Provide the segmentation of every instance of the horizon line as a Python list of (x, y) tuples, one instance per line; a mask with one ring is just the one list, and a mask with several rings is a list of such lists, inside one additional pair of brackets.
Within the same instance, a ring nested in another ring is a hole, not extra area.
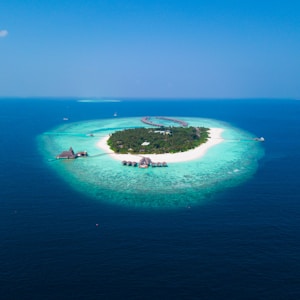
[(87, 100), (85, 99), (92, 100), (300, 100), (300, 97), (262, 97), (258, 96), (254, 97), (158, 97), (140, 96), (128, 97), (96, 96), (82, 96), (84, 97), (76, 96), (0, 96), (0, 100), (7, 99), (50, 99), (73, 100)]

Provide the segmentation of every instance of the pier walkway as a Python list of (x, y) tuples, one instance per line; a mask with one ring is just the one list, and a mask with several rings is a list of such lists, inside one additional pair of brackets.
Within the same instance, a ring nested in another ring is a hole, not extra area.
[[(180, 124), (181, 126), (186, 127), (188, 126), (188, 123), (184, 121), (178, 119), (166, 117), (160, 116), (155, 117), (153, 118), (169, 121)], [(164, 127), (164, 125), (159, 123), (154, 122), (150, 120), (152, 118), (148, 116), (142, 118), (141, 121), (146, 124), (158, 127)]]

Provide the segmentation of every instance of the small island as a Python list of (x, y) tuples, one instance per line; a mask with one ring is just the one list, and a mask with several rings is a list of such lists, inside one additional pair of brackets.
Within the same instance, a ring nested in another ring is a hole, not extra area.
[[(101, 139), (96, 145), (103, 150), (113, 158), (120, 161), (125, 165), (136, 165), (135, 162), (147, 159), (152, 165), (156, 162), (164, 162), (160, 165), (165, 166), (169, 163), (182, 162), (197, 159), (203, 156), (208, 149), (224, 141), (222, 137), (223, 128), (209, 128), (197, 126), (189, 126), (187, 122), (173, 117), (148, 117), (141, 118), (141, 122), (153, 127), (138, 127), (114, 132)], [(175, 123), (176, 125), (169, 125), (165, 123)]]
[(175, 127), (148, 128), (137, 128), (118, 131), (111, 134), (107, 142), (108, 146), (117, 154), (156, 154), (173, 153), (184, 152), (195, 148), (204, 143), (206, 143), (209, 137), (209, 129), (204, 127)]

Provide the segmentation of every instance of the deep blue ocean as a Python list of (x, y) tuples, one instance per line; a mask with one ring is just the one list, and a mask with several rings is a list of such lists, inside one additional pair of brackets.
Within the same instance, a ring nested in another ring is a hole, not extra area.
[[(110, 102), (81, 103), (73, 99), (0, 99), (0, 206), (0, 299), (300, 299), (300, 101), (263, 99), (219, 100), (150, 100), (141, 99)], [(93, 119), (112, 118), (115, 112), (121, 117), (156, 115), (186, 116), (218, 119), (265, 138), (264, 147), (265, 155), (259, 162), (258, 170), (252, 178), (238, 186), (220, 192), (204, 205), (195, 206), (190, 209), (155, 210), (121, 206), (105, 201), (94, 200), (72, 189), (51, 169), (47, 167), (37, 147), (37, 136), (63, 123), (63, 117), (69, 117), (68, 123)]]

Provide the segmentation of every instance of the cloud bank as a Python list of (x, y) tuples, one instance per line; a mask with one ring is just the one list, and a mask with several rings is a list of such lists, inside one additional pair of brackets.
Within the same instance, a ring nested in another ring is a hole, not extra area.
[(3, 37), (7, 36), (8, 35), (8, 31), (6, 30), (0, 30), (0, 38)]

